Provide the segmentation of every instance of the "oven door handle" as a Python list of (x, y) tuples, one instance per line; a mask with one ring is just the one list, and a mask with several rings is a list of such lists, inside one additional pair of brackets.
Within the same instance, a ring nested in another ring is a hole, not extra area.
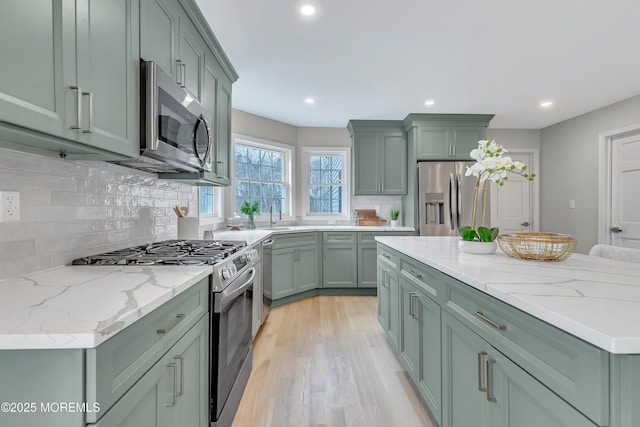
[[(234, 301), (237, 297), (243, 293), (249, 288), (251, 287), (256, 274), (256, 270), (252, 266), (252, 268), (239, 277), (226, 288), (221, 294), (220, 304), (220, 308), (219, 312), (223, 312), (230, 303)], [(251, 275), (246, 281), (240, 283), (239, 279), (247, 274)], [(233, 283), (235, 282), (239, 284)]]

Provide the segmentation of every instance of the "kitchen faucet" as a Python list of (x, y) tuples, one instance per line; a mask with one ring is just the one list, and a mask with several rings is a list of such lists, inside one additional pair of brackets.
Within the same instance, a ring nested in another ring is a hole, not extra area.
[(282, 220), (282, 214), (281, 199), (276, 197), (275, 197), (271, 199), (270, 203), (270, 207), (269, 214), (270, 212), (269, 221), (269, 227), (271, 228), (274, 226), (275, 222), (273, 219), (273, 203), (274, 201), (278, 201), (279, 213), (279, 220)]

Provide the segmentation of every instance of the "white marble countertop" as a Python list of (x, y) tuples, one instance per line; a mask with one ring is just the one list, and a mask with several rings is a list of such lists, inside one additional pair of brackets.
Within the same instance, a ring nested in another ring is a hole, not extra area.
[(538, 262), (518, 260), (507, 256), (499, 250), (494, 255), (473, 255), (461, 253), (457, 247), (458, 237), (388, 237), (380, 236), (375, 239), (388, 246), (536, 317), (611, 353), (628, 354), (640, 354), (640, 264), (630, 263), (577, 254), (562, 262)]
[(246, 240), (250, 246), (266, 239), (274, 234), (320, 231), (346, 231), (367, 232), (371, 231), (378, 232), (414, 232), (415, 228), (400, 226), (396, 227), (384, 226), (365, 226), (343, 225), (300, 225), (296, 226), (280, 226), (272, 228), (259, 228), (251, 230), (245, 230), (233, 231), (223, 230), (213, 231), (213, 239), (236, 240)]
[(16, 278), (0, 280), (0, 349), (53, 349), (94, 348), (118, 332), (212, 273), (212, 266), (66, 266), (38, 272)]

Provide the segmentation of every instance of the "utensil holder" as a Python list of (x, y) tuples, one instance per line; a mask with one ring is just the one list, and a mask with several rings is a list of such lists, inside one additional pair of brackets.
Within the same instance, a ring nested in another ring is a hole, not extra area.
[(199, 217), (185, 217), (183, 218), (178, 218), (177, 229), (177, 238), (184, 240), (195, 240), (199, 239)]

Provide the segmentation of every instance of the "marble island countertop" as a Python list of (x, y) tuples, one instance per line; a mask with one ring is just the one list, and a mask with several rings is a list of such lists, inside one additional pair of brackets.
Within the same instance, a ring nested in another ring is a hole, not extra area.
[(94, 348), (118, 332), (212, 273), (212, 266), (66, 266), (38, 272), (11, 279), (0, 280), (0, 349), (49, 349)]
[(461, 253), (457, 247), (458, 237), (388, 237), (380, 236), (375, 239), (385, 245), (436, 269), (540, 319), (611, 353), (628, 354), (640, 354), (640, 264), (629, 263), (577, 254), (562, 262), (538, 262), (518, 260), (507, 256), (499, 250), (494, 255), (473, 255)]

